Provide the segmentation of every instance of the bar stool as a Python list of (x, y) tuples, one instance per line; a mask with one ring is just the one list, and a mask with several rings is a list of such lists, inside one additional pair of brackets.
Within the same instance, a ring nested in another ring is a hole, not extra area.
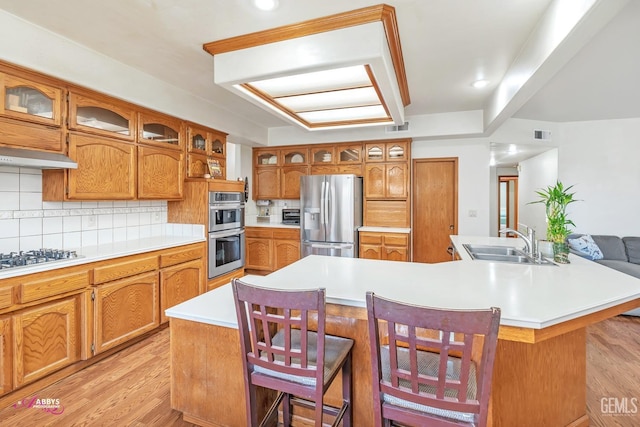
[(366, 296), (371, 354), (375, 425), (379, 427), (383, 425), (390, 426), (392, 421), (415, 426), (486, 426), (501, 309), (495, 307), (485, 310), (445, 310), (401, 303), (380, 297), (369, 291)]
[[(315, 427), (323, 426), (323, 413), (335, 416), (334, 427), (342, 420), (344, 427), (351, 426), (351, 351), (354, 342), (350, 339), (325, 334), (325, 292), (324, 288), (308, 290), (281, 290), (257, 287), (234, 278), (232, 284), (237, 314), (243, 360), (247, 418), (254, 427), (259, 425), (258, 415), (259, 409), (255, 386), (264, 387), (278, 392), (277, 397), (261, 421), (260, 425), (272, 421), (282, 401), (283, 424), (290, 427), (293, 404), (314, 409)], [(342, 404), (340, 408), (325, 405), (323, 401), (324, 395), (338, 373), (342, 372)], [(316, 332), (309, 330), (310, 322), (317, 320)]]

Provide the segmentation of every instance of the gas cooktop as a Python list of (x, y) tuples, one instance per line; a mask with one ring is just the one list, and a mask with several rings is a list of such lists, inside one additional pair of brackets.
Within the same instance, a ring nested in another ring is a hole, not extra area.
[(35, 250), (14, 252), (7, 254), (0, 253), (0, 269), (25, 267), (43, 263), (72, 259), (81, 257), (83, 256), (77, 254), (76, 251), (53, 249), (39, 249)]

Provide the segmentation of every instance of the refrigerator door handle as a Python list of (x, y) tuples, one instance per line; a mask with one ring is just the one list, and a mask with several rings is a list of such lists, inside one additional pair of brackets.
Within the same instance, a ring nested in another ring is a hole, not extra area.
[(335, 183), (331, 183), (330, 189), (328, 184), (327, 189), (328, 196), (327, 199), (327, 223), (333, 224), (334, 228), (338, 226), (338, 224), (336, 224), (337, 218), (335, 217), (336, 213), (334, 207), (336, 196)]
[(325, 195), (326, 191), (325, 190), (325, 185), (326, 185), (325, 181), (322, 181), (321, 185), (321, 189), (320, 210), (320, 222), (321, 224), (325, 224), (325, 206), (326, 202)]
[(350, 248), (354, 245), (350, 244), (330, 244), (315, 243), (311, 244), (312, 249), (313, 248), (334, 249), (341, 249)]
[(329, 210), (330, 212), (330, 188), (331, 186), (329, 182), (326, 182), (325, 191), (326, 191), (325, 202), (325, 223), (327, 224), (331, 224), (330, 221)]

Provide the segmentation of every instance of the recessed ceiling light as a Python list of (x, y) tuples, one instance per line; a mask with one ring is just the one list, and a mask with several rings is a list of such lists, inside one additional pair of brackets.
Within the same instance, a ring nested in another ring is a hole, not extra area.
[(253, 0), (254, 6), (259, 9), (265, 11), (270, 11), (276, 9), (278, 5), (278, 0)]
[(475, 88), (480, 89), (486, 87), (489, 83), (489, 81), (487, 80), (481, 79), (483, 80), (477, 80), (472, 83), (472, 86)]

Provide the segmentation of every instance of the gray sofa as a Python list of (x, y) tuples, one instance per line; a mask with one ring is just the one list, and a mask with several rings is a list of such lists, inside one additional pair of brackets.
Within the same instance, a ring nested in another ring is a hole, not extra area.
[[(595, 260), (598, 263), (635, 277), (640, 279), (640, 237), (627, 237), (621, 238), (617, 236), (605, 235), (591, 235), (591, 236), (600, 249), (603, 255), (603, 259)], [(638, 308), (623, 314), (640, 316), (640, 308)], [(572, 234), (567, 239), (574, 239), (581, 236), (581, 234)], [(572, 249), (571, 252), (579, 256), (586, 257), (581, 253)]]

